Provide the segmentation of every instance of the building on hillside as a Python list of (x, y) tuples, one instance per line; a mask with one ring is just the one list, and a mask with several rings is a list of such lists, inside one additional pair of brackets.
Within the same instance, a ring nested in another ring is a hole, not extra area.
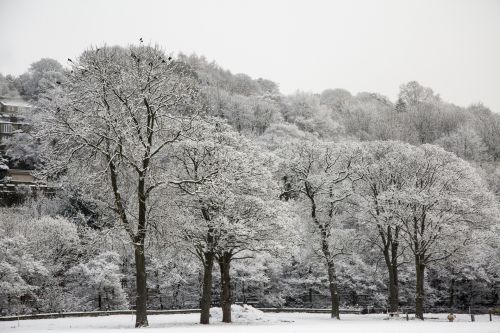
[[(0, 97), (0, 152), (3, 155), (5, 149), (4, 140), (16, 133), (25, 130), (29, 125), (26, 119), (26, 115), (32, 107), (28, 102), (20, 98)], [(12, 185), (21, 184), (32, 184), (36, 181), (29, 170), (25, 170), (13, 168), (10, 167), (6, 172), (4, 179), (4, 183), (8, 182)]]
[(31, 105), (22, 99), (18, 98), (10, 98), (0, 97), (0, 144), (3, 140), (3, 139), (10, 136), (17, 131), (21, 130), (28, 125), (25, 116), (31, 107)]

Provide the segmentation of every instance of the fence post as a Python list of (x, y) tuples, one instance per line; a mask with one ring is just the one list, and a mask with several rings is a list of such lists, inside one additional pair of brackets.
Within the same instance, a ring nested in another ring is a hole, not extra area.
[(492, 312), (490, 309), (489, 314), (489, 321), (492, 321)]
[(409, 315), (407, 311), (406, 314), (406, 320), (409, 321)]
[(475, 321), (475, 317), (474, 314), (471, 314), (471, 321), (474, 322)]

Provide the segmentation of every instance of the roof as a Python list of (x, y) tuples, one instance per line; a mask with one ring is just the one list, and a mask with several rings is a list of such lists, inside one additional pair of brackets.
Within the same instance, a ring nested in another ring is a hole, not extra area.
[(11, 106), (20, 107), (30, 108), (31, 106), (31, 104), (20, 98), (10, 98), (0, 97), (0, 104), (7, 106)]

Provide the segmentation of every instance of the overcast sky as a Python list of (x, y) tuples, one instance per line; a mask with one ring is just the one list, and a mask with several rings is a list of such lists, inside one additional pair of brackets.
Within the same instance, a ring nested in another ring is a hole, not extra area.
[(31, 63), (43, 57), (55, 58), (65, 65), (66, 59), (78, 56), (87, 46), (103, 43), (125, 45), (138, 42), (141, 36), (145, 42), (158, 43), (168, 51), (201, 54), (235, 73), (242, 72), (255, 78), (262, 77), (278, 82), (283, 93), (290, 93), (296, 90), (319, 92), (327, 88), (346, 88), (354, 94), (361, 91), (379, 92), (395, 100), (400, 84), (414, 79), (432, 88), (446, 100), (462, 106), (481, 101), (494, 111), (500, 112), (500, 0), (423, 0), (407, 1), (401, 0), (289, 1), (256, 0), (240, 1), (179, 0), (171, 1), (78, 0), (0, 0), (0, 73), (20, 75)]

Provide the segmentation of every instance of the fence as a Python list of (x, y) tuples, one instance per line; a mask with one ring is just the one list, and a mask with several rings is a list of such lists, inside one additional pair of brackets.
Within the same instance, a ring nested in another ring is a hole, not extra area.
[[(135, 310), (111, 310), (109, 311), (70, 312), (54, 313), (45, 313), (28, 315), (6, 316), (0, 316), (0, 321), (28, 320), (31, 319), (53, 319), (71, 317), (93, 317), (115, 315), (131, 315), (135, 314)], [(331, 313), (331, 309), (325, 308), (256, 308), (259, 310), (268, 313), (321, 313), (327, 314)], [(199, 313), (201, 309), (174, 309), (172, 310), (148, 310), (148, 315), (173, 314), (186, 314)], [(340, 314), (359, 314), (379, 312), (380, 313), (386, 313), (383, 308), (375, 309), (373, 308), (366, 313), (366, 309), (345, 308), (340, 310)], [(406, 316), (414, 311), (407, 309), (401, 309), (399, 315)], [(474, 311), (475, 314), (489, 314), (490, 318), (495, 314), (491, 311)], [(470, 318), (474, 321), (474, 314)]]
[[(113, 310), (109, 311), (101, 311), (79, 312), (72, 312), (50, 313), (28, 315), (8, 316), (0, 317), (0, 321), (26, 320), (31, 319), (53, 319), (71, 317), (93, 317), (115, 315), (131, 315), (135, 314), (135, 310)], [(289, 313), (291, 312), (314, 313), (330, 313), (331, 309), (320, 309), (298, 308), (257, 308), (264, 312), (274, 313), (285, 312)], [(176, 309), (174, 310), (148, 310), (148, 315), (171, 314), (186, 314), (199, 313), (201, 309)], [(351, 313), (357, 314), (361, 313), (361, 310), (349, 309), (341, 309), (340, 312), (344, 314)]]

